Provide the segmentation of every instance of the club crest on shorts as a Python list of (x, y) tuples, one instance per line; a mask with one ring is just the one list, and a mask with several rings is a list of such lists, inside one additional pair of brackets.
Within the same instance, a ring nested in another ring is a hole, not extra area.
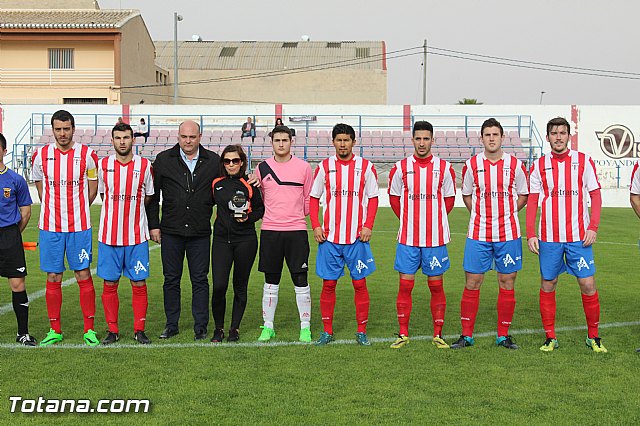
[(507, 253), (505, 257), (503, 259), (504, 266), (506, 267), (510, 264), (516, 265), (515, 262), (511, 256), (511, 255)]
[(438, 261), (437, 257), (433, 256), (432, 260), (431, 260), (429, 265), (430, 265), (431, 270), (434, 270), (435, 267), (442, 268), (442, 266), (440, 262)]
[(138, 274), (142, 271), (147, 272), (147, 271), (146, 267), (142, 264), (140, 260), (138, 260), (134, 268), (134, 269), (137, 275)]
[(584, 257), (580, 257), (579, 261), (577, 263), (577, 267), (580, 272), (583, 268), (585, 268), (589, 270), (590, 268)]
[(360, 274), (363, 269), (368, 269), (368, 268), (365, 263), (360, 260), (358, 260), (356, 265), (356, 269)]
[(84, 260), (90, 260), (88, 252), (84, 249), (83, 248), (79, 254), (78, 253), (79, 262), (81, 262)]

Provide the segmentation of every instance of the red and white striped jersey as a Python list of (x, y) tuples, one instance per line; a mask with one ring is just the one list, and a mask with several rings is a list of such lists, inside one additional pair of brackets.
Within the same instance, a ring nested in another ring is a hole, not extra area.
[(38, 148), (33, 155), (32, 162), (31, 181), (42, 181), (42, 204), (39, 221), (39, 229), (52, 232), (77, 232), (86, 230), (91, 228), (89, 205), (88, 180), (97, 180), (97, 168), (98, 158), (95, 152), (87, 146), (75, 142), (71, 149), (65, 152), (60, 151), (54, 143)]
[(472, 205), (468, 233), (469, 238), (480, 241), (495, 242), (501, 242), (513, 240), (520, 237), (517, 202), (518, 196), (528, 194), (528, 189), (526, 172), (523, 162), (511, 155), (504, 152), (501, 159), (492, 164), (481, 152), (466, 161), (462, 171), (463, 178), (462, 195), (472, 195)]
[(640, 160), (638, 160), (634, 166), (632, 172), (631, 177), (630, 192), (633, 194), (640, 194)]
[(133, 156), (132, 160), (125, 164), (119, 162), (114, 154), (100, 161), (98, 170), (99, 184), (98, 191), (104, 195), (100, 221), (99, 235), (98, 240), (104, 244), (115, 246), (129, 246), (139, 244), (149, 239), (148, 223), (144, 203), (145, 196), (149, 196), (154, 194), (153, 180), (150, 161), (137, 155)]
[(574, 242), (583, 240), (590, 221), (588, 208), (589, 192), (600, 188), (593, 160), (586, 154), (576, 151), (569, 150), (567, 156), (562, 159), (555, 158), (552, 154), (545, 155), (535, 161), (531, 169), (530, 178), (530, 193), (540, 193), (539, 205), (542, 207), (539, 226), (539, 239), (546, 242)]
[(328, 241), (338, 244), (351, 244), (355, 242), (367, 217), (368, 199), (378, 197), (379, 193), (376, 170), (371, 162), (356, 155), (349, 161), (341, 161), (334, 155), (322, 161), (317, 167), (310, 196), (319, 199), (324, 206), (323, 215), (323, 227)]
[(398, 242), (405, 245), (419, 247), (435, 247), (447, 244), (450, 240), (450, 233), (444, 197), (455, 196), (455, 173), (450, 163), (433, 155), (427, 162), (416, 159), (413, 155), (395, 163), (390, 172), (388, 191), (389, 195), (400, 196), (400, 225), (398, 233)]

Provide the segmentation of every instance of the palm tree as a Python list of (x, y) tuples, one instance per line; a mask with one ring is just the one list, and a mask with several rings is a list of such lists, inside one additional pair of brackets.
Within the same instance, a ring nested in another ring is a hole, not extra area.
[(482, 102), (478, 102), (478, 100), (477, 99), (469, 98), (464, 98), (461, 100), (459, 100), (457, 104), (460, 105), (479, 105), (483, 104)]

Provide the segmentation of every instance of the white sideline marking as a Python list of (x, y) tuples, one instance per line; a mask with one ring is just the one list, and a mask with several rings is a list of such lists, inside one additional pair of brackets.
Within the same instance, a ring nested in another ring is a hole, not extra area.
[[(28, 296), (29, 302), (31, 302), (45, 296), (46, 292), (46, 288), (30, 293), (28, 291)], [(13, 310), (12, 302), (4, 305), (0, 306), (0, 315), (2, 315)], [(76, 282), (75, 276), (66, 280), (61, 283), (61, 287), (65, 287), (70, 285)], [(151, 247), (150, 246), (149, 251), (156, 249), (160, 247), (160, 245), (155, 245)], [(98, 269), (94, 268), (89, 271), (94, 276)]]
[[(87, 345), (74, 343), (70, 344), (63, 343), (39, 349), (42, 350), (75, 349), (102, 350), (130, 349), (131, 348), (147, 350), (171, 348), (252, 348), (264, 347), (266, 348), (277, 347), (300, 346), (311, 347), (315, 345), (296, 341), (279, 341), (263, 343), (255, 341), (244, 343), (220, 343), (216, 344), (208, 343), (165, 343), (146, 345), (136, 344), (138, 343), (126, 344), (118, 343), (107, 346), (88, 347)], [(640, 325), (640, 321), (633, 321), (631, 322), (619, 322), (600, 324), (599, 327), (605, 329)], [(512, 335), (521, 335), (544, 334), (544, 329), (522, 329), (510, 331)], [(587, 326), (569, 326), (556, 328), (557, 332), (586, 330)], [(29, 349), (28, 347), (16, 344), (8, 343), (0, 344), (0, 349)], [(330, 345), (343, 345), (347, 344), (356, 345), (355, 338), (353, 339), (342, 339), (333, 341)], [(489, 332), (475, 333), (473, 338), (496, 337), (495, 331)], [(394, 341), (394, 338), (374, 338), (368, 339), (372, 342), (377, 343), (389, 343)], [(421, 335), (423, 336), (411, 336), (410, 339), (418, 341), (431, 340), (432, 336)], [(444, 338), (449, 340), (458, 338), (460, 335), (445, 335)]]

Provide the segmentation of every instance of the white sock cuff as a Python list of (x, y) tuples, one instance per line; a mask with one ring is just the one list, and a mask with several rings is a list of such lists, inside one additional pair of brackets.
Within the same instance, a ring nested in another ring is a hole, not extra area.
[(310, 294), (310, 287), (307, 283), (307, 286), (303, 287), (294, 286), (296, 287), (294, 287), (296, 295), (297, 294)]
[(263, 288), (264, 290), (264, 294), (267, 295), (267, 294), (272, 295), (278, 295), (279, 289), (279, 285), (277, 285), (265, 283)]

